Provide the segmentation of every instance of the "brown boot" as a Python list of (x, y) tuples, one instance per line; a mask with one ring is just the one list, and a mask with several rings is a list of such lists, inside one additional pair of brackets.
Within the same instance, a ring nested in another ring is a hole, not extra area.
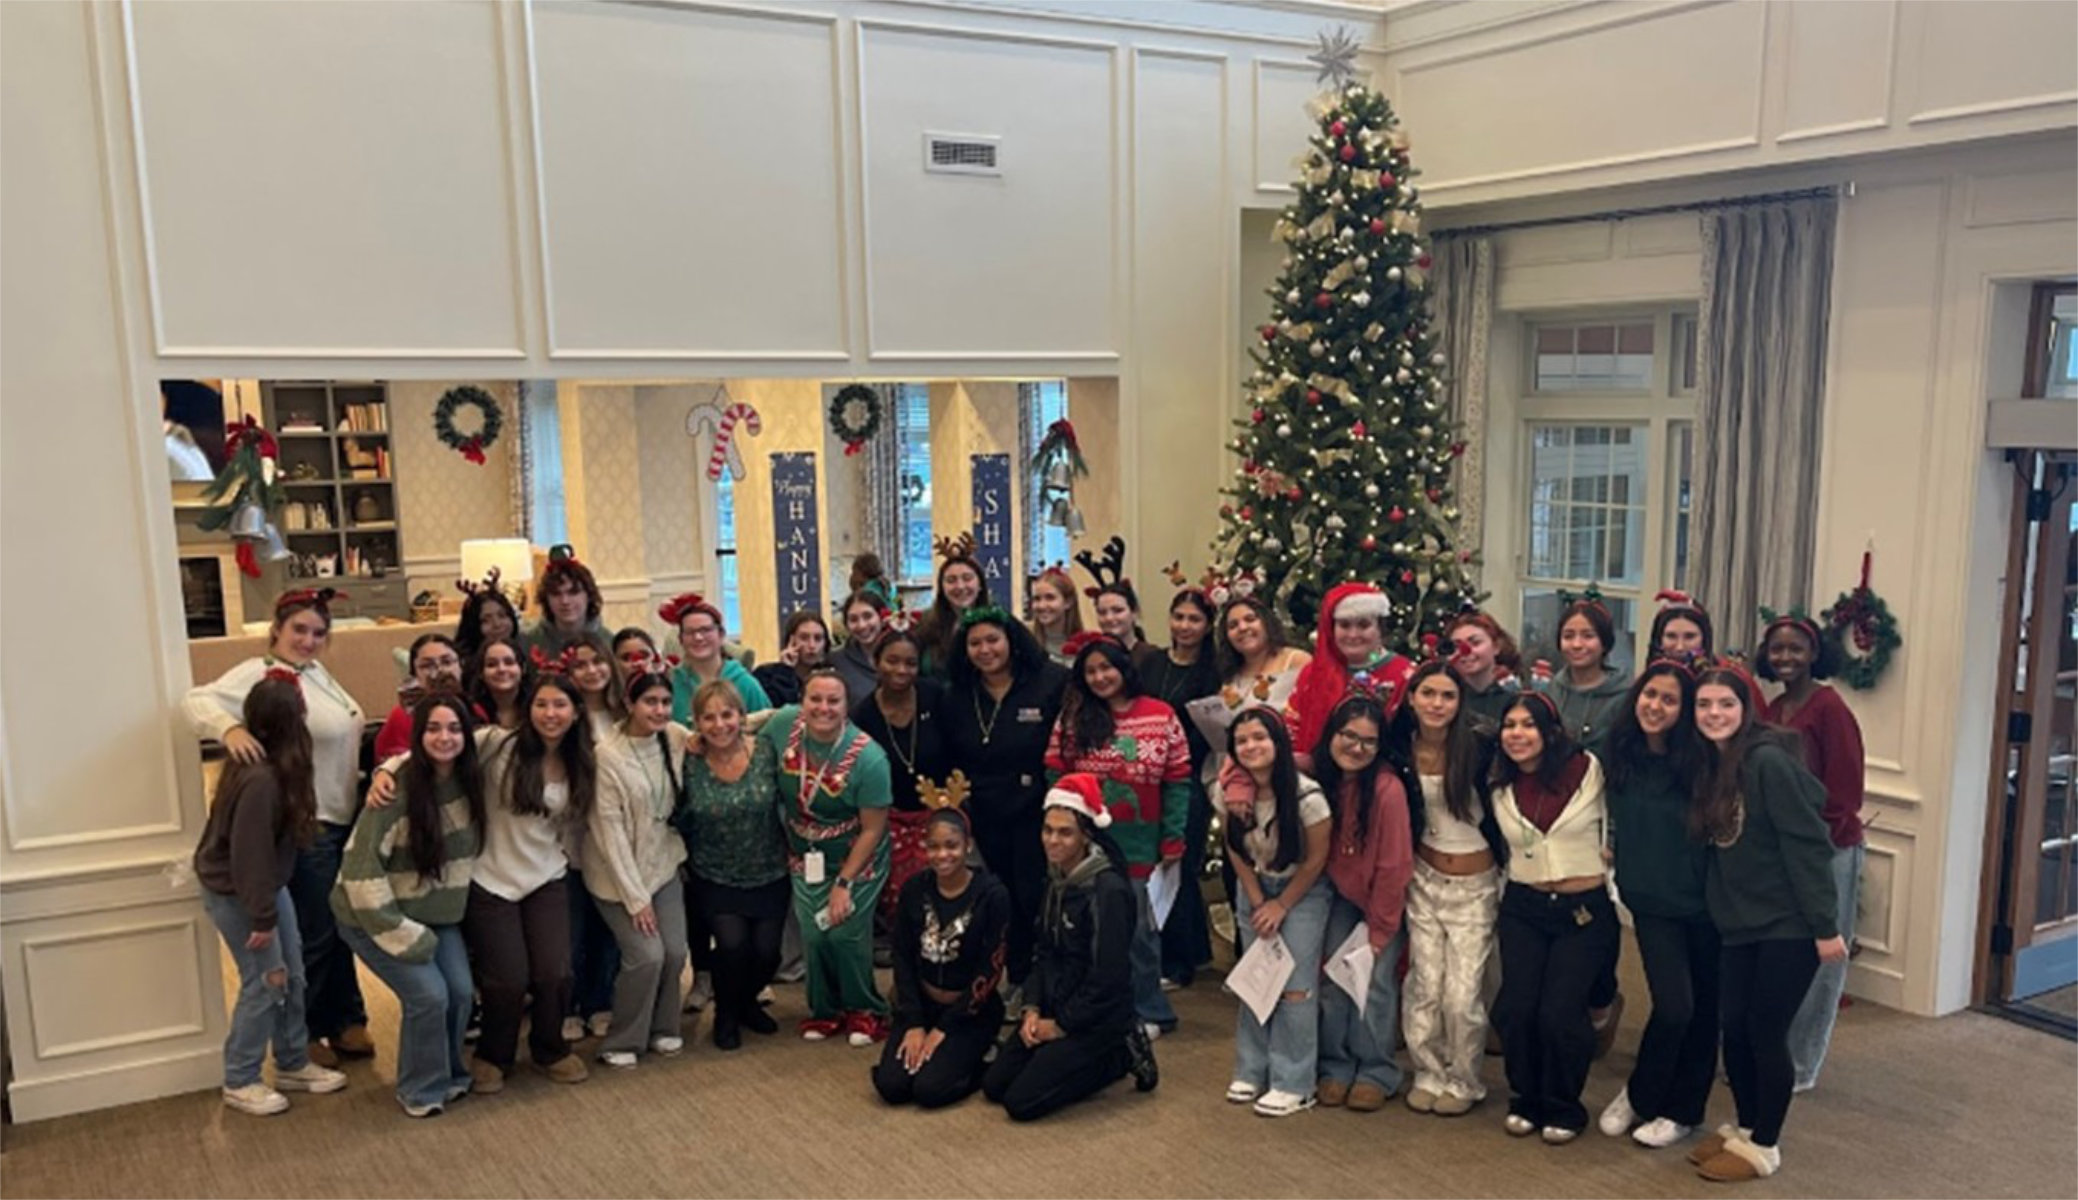
[(478, 1095), (489, 1095), (502, 1091), (505, 1086), (505, 1075), (503, 1070), (495, 1065), (481, 1059), (472, 1059), (469, 1068), (472, 1081), (471, 1093)]
[(1358, 1083), (1349, 1090), (1346, 1101), (1347, 1109), (1356, 1112), (1374, 1112), (1383, 1108), (1388, 1098), (1387, 1093), (1375, 1084), (1367, 1083)]
[(580, 1056), (573, 1053), (540, 1068), (553, 1080), (560, 1083), (573, 1084), (585, 1081), (589, 1075), (588, 1069)]
[(376, 1048), (367, 1028), (363, 1023), (346, 1026), (341, 1033), (330, 1040), (334, 1050), (343, 1057), (356, 1058), (374, 1057)]
[(1691, 1164), (1700, 1165), (1722, 1152), (1728, 1139), (1737, 1132), (1736, 1126), (1726, 1123), (1697, 1143), (1685, 1156)]
[(313, 1040), (308, 1043), (308, 1057), (310, 1062), (329, 1069), (338, 1069), (341, 1061), (340, 1055), (325, 1041)]
[(1350, 1085), (1335, 1079), (1323, 1079), (1318, 1081), (1316, 1088), (1316, 1102), (1321, 1107), (1330, 1108), (1343, 1106), (1350, 1094)]

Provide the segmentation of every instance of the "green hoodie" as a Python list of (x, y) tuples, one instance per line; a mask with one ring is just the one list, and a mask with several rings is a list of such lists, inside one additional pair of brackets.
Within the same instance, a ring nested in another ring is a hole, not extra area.
[(1592, 688), (1579, 689), (1570, 684), (1568, 671), (1563, 667), (1541, 688), (1556, 704), (1562, 722), (1568, 734), (1588, 749), (1597, 749), (1612, 724), (1628, 692), (1631, 681), (1629, 670), (1613, 666), (1606, 668), (1603, 680)]

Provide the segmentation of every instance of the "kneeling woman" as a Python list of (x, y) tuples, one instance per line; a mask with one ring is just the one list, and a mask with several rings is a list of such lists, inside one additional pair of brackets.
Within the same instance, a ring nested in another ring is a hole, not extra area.
[(1017, 1121), (1034, 1120), (1098, 1092), (1130, 1071), (1140, 1091), (1150, 1091), (1159, 1083), (1152, 1047), (1134, 1016), (1130, 956), (1137, 918), (1137, 899), (1119, 851), (1105, 830), (1112, 824), (1097, 778), (1083, 772), (1064, 775), (1046, 794), (1041, 837), (1048, 873), (1031, 970), (1024, 984), (1022, 1013), (1017, 1028), (1003, 1041), (984, 1081), (984, 1093)]
[(1596, 1043), (1588, 996), (1621, 938), (1617, 915), (1607, 889), (1602, 851), (1606, 811), (1602, 770), (1592, 754), (1578, 748), (1566, 734), (1557, 706), (1543, 693), (1525, 693), (1504, 710), (1499, 735), (1502, 753), (1495, 763), (1493, 808), (1508, 845), (1507, 879), (1497, 924), (1503, 983), (1495, 1006), (1511, 1096), (1505, 1127), (1514, 1136), (1539, 1132), (1548, 1144), (1573, 1141), (1588, 1121), (1581, 1097)]
[(877, 1091), (890, 1104), (916, 1103), (921, 1108), (938, 1108), (962, 1100), (980, 1086), (984, 1061), (1004, 1018), (1000, 986), (1010, 908), (1007, 889), (985, 871), (967, 866), (971, 841), (965, 816), (953, 807), (933, 810), (925, 825), (924, 850), (929, 870), (913, 875), (900, 889), (893, 935), (895, 1000), (893, 1033), (871, 1078)]

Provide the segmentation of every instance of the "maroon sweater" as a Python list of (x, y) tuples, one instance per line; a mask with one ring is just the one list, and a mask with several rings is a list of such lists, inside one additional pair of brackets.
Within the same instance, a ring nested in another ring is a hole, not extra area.
[(1796, 731), (1801, 740), (1805, 765), (1825, 785), (1826, 798), (1822, 813), (1834, 847), (1843, 849), (1862, 844), (1865, 838), (1859, 813), (1864, 799), (1865, 754), (1861, 732), (1854, 714), (1833, 688), (1821, 684), (1803, 707), (1790, 717), (1783, 717), (1784, 699), (1778, 696), (1765, 710), (1765, 720)]

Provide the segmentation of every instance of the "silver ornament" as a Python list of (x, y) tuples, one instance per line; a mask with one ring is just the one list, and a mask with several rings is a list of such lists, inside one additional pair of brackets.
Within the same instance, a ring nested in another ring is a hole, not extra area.
[(1289, 438), (1292, 434), (1292, 428), (1289, 424), (1281, 423), (1277, 428), (1277, 433), (1279, 437)]
[(1376, 499), (1380, 493), (1379, 487), (1374, 483), (1369, 483), (1364, 486), (1363, 491), (1366, 498)]
[(1351, 297), (1352, 302), (1356, 305), (1360, 307), (1368, 306), (1371, 302), (1371, 297), (1369, 293), (1365, 291), (1360, 291)]
[(1397, 281), (1403, 279), (1403, 270), (1396, 265), (1389, 268), (1386, 273), (1388, 280)]
[(1370, 259), (1365, 255), (1357, 255), (1353, 262), (1354, 267), (1359, 271), (1368, 271), (1370, 264)]

